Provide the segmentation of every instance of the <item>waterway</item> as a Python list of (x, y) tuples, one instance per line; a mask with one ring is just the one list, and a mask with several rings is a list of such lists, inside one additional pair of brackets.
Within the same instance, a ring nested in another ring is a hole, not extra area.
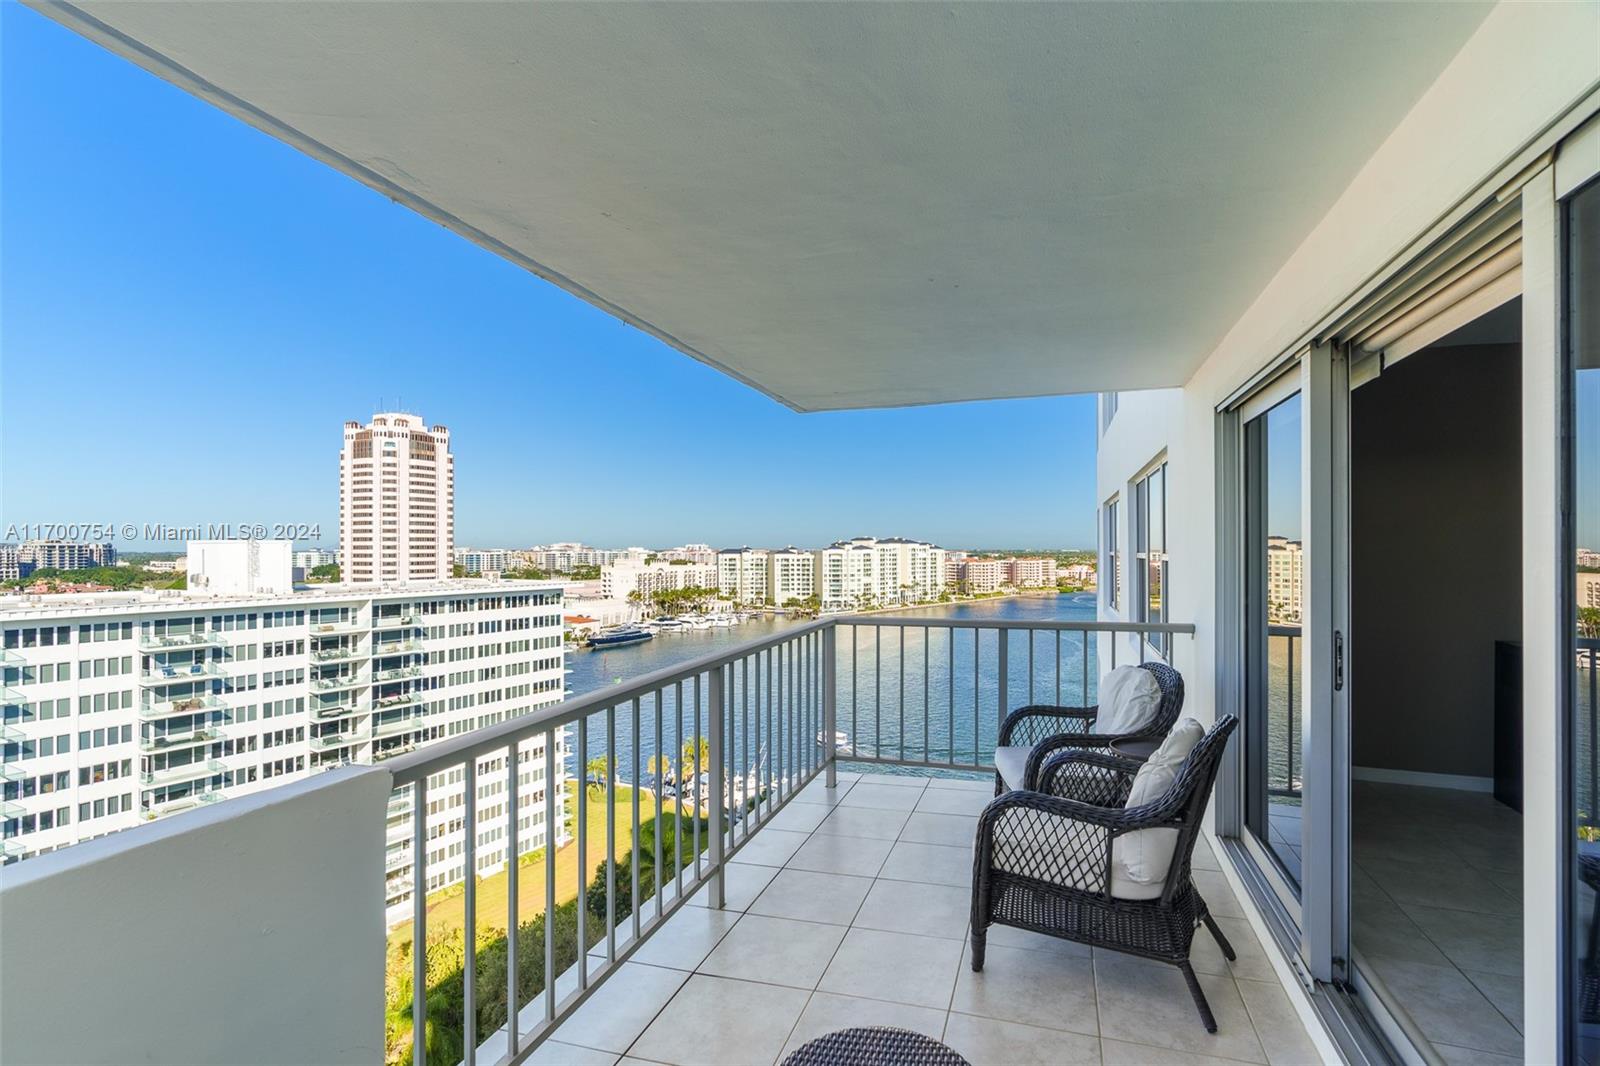
[[(996, 741), (1001, 716), (998, 630), (941, 629), (939, 621), (1093, 621), (1095, 613), (1094, 595), (1084, 593), (986, 600), (892, 612), (878, 616), (908, 623), (905, 627), (843, 629), (839, 635), (837, 670), (837, 724), (856, 754), (955, 763), (987, 762)], [(618, 687), (640, 676), (793, 628), (798, 622), (764, 618), (728, 628), (663, 633), (643, 644), (600, 650), (574, 649), (568, 655), (570, 697)], [(1080, 705), (1092, 703), (1099, 673), (1095, 641), (1078, 633), (1013, 631), (1008, 637), (1007, 703), (1013, 708), (1031, 701)], [(767, 714), (772, 678), (755, 673), (755, 662), (733, 669), (728, 694), (735, 715), (728, 743), (735, 767), (772, 767), (781, 748), (786, 765), (803, 747), (815, 747), (820, 717), (786, 736), (772, 730), (780, 716)], [(655, 701), (648, 696), (639, 703), (637, 724), (631, 703), (616, 708), (615, 770), (619, 779), (650, 781), (649, 759), (657, 750)], [(665, 693), (660, 710), (666, 752), (675, 753), (696, 733), (693, 685), (686, 686), (681, 710), (675, 689)], [(606, 751), (607, 713), (596, 713), (587, 722), (587, 752), (580, 752), (576, 727), (568, 732), (569, 770), (575, 772)], [(698, 735), (706, 733), (707, 694), (701, 691)]]

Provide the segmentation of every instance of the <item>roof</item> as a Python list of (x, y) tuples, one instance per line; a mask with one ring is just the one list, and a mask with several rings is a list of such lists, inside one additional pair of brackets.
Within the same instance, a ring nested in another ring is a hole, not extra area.
[[(802, 411), (1181, 385), (1247, 308), (1491, 9), (1490, 3), (1188, 4), (211, 4), (36, 1), (46, 14), (269, 133), (688, 354)], [(1354, 56), (1360, 76), (1318, 75)]]

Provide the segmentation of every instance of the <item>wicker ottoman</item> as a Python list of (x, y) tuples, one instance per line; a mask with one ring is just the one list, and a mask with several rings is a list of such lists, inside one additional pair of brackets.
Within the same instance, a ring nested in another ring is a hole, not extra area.
[(860, 1027), (837, 1031), (807, 1042), (785, 1060), (782, 1066), (971, 1066), (965, 1059), (944, 1044), (916, 1032), (892, 1027)]

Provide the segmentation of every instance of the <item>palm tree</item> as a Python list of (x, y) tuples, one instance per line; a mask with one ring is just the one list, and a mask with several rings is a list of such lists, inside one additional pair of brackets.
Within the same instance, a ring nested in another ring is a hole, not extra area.
[(597, 789), (603, 793), (605, 789), (608, 776), (608, 759), (602, 754), (591, 759), (586, 764), (587, 781), (592, 789)]
[(649, 757), (647, 764), (647, 771), (655, 780), (658, 787), (662, 783), (662, 779), (672, 772), (672, 761), (668, 756), (661, 754), (656, 754)]

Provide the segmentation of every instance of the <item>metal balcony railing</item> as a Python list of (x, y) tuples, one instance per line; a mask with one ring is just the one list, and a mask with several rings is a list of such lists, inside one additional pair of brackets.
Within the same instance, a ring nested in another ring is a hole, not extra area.
[[(1101, 668), (1156, 655), (1150, 637), (1194, 634), (1190, 624), (959, 620), (903, 614), (822, 619), (385, 760), (395, 786), (383, 832), (389, 845), (410, 838), (411, 1032), (439, 1035), (474, 1064), (480, 1044), (503, 1063), (520, 1063), (692, 895), (704, 886), (714, 907), (724, 906), (727, 862), (798, 792), (821, 774), (832, 784), (839, 760), (961, 771), (990, 770), (1000, 724), (1006, 712), (1029, 701), (1092, 705)], [(430, 876), (445, 865), (478, 872), (479, 850), (490, 844), (504, 856), (504, 912), (479, 916), (477, 890), (460, 893), (460, 929), (503, 927), (510, 934), (481, 946), (476, 935), (430, 945)], [(530, 922), (519, 891), (519, 873), (530, 861), (543, 868), (542, 916)], [(429, 812), (436, 797), (492, 796), (498, 814), (480, 824), (477, 802)], [(518, 845), (527, 813), (555, 843), (534, 856)], [(578, 883), (564, 885), (558, 909), (557, 853), (573, 850)], [(505, 974), (505, 989), (480, 987), (478, 951), (495, 952), (489, 971)], [(390, 906), (400, 906), (405, 894), (391, 877), (386, 892)], [(455, 818), (461, 850), (441, 849)], [(429, 1059), (426, 1039), (410, 1044), (418, 1066)], [(569, 764), (579, 778), (570, 795), (561, 787)], [(486, 793), (480, 778), (492, 772), (504, 787)], [(451, 1004), (443, 1017), (429, 1018), (429, 1002)], [(531, 783), (541, 785), (533, 812), (525, 807)], [(429, 842), (447, 858), (429, 865)], [(447, 984), (451, 997), (429, 995)]]
[(201, 631), (194, 631), (185, 633), (141, 634), (138, 641), (139, 650), (154, 653), (177, 651), (201, 647), (222, 646), (226, 643), (221, 632)]

